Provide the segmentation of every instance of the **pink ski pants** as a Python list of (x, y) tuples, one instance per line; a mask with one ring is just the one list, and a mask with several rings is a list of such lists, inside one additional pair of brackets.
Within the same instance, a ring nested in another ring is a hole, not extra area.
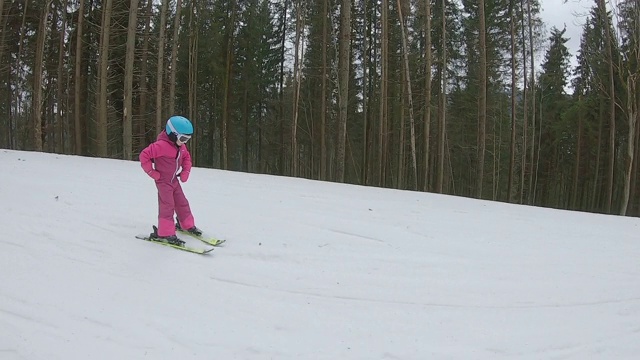
[(174, 213), (176, 214), (182, 228), (188, 229), (194, 226), (194, 218), (191, 212), (189, 203), (184, 194), (180, 182), (176, 179), (172, 183), (162, 182), (157, 182), (159, 211), (158, 220), (158, 236), (164, 237), (168, 236), (175, 235)]

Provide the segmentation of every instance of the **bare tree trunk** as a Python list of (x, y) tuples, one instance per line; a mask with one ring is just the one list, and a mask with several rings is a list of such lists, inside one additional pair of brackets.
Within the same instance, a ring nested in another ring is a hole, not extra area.
[[(29, 2), (27, 1), (24, 6), (20, 30), (20, 38), (18, 48), (18, 53), (16, 59), (16, 82), (25, 78), (24, 71), (24, 66), (22, 63), (22, 57), (24, 46), (25, 41), (24, 41), (27, 30), (26, 25), (26, 19), (28, 11)], [(15, 117), (16, 115), (22, 112), (21, 105), (22, 107), (22, 95), (20, 90), (16, 89), (15, 92), (15, 99), (14, 104), (15, 108), (14, 113)], [(18, 148), (17, 140), (14, 133), (12, 137), (13, 141), (13, 148)], [(17, 119), (14, 119), (13, 125), (10, 118), (10, 128), (13, 129), (16, 124)]]
[(479, 0), (479, 49), (480, 53), (479, 70), (479, 81), (480, 85), (478, 111), (478, 142), (477, 162), (478, 166), (477, 183), (477, 198), (482, 198), (484, 177), (484, 167), (486, 140), (486, 132), (485, 134), (486, 120), (487, 92), (487, 61), (485, 11), (485, 4), (484, 0)]
[[(71, 97), (69, 93), (71, 88), (71, 80), (72, 78), (67, 71), (66, 76), (65, 93), (65, 102), (64, 121), (63, 119), (64, 125), (63, 131), (64, 135), (64, 154), (72, 154), (72, 143), (71, 120), (71, 104), (70, 106)], [(70, 42), (66, 44), (68, 45), (67, 51), (70, 51), (71, 46)]]
[(582, 98), (581, 93), (578, 97), (579, 110), (578, 111), (578, 129), (576, 145), (576, 162), (574, 172), (573, 190), (572, 191), (573, 195), (572, 208), (578, 210), (578, 186), (580, 174), (581, 158), (582, 132), (583, 125)]
[(514, 195), (512, 190), (514, 178), (516, 147), (516, 94), (517, 96), (516, 85), (517, 80), (516, 75), (516, 54), (515, 31), (514, 0), (511, 0), (509, 6), (510, 27), (511, 37), (511, 133), (510, 156), (510, 161), (508, 179), (508, 186), (507, 193), (509, 202), (513, 202)]
[(198, 69), (197, 65), (199, 40), (198, 33), (199, 33), (194, 23), (194, 19), (197, 15), (198, 9), (195, 5), (195, 1), (191, 0), (190, 4), (189, 29), (190, 33), (189, 38), (189, 81), (188, 107), (189, 105), (188, 115), (194, 127), (194, 134), (191, 140), (191, 153), (194, 164), (197, 163), (198, 156), (197, 145), (198, 137), (196, 136), (197, 128), (197, 86), (197, 77)]
[(607, 213), (611, 213), (613, 189), (614, 185), (615, 145), (615, 137), (616, 127), (615, 120), (616, 100), (614, 78), (614, 69), (612, 49), (612, 42), (610, 29), (610, 25), (608, 19), (605, 2), (604, 0), (598, 0), (598, 3), (604, 23), (603, 25), (605, 34), (605, 44), (607, 53), (609, 76), (609, 86), (610, 90), (609, 97), (610, 97), (609, 144), (608, 184), (606, 192), (607, 200), (606, 198), (605, 211)]
[(407, 38), (404, 18), (403, 15), (400, 0), (397, 0), (402, 36), (403, 52), (405, 76), (405, 87), (408, 97), (408, 103), (410, 126), (410, 135), (413, 176), (413, 190), (418, 190), (417, 162), (416, 151), (415, 128), (415, 122), (413, 108), (412, 88), (410, 75), (409, 64)]
[(640, 126), (637, 125), (640, 120), (640, 93), (637, 92), (638, 86), (638, 80), (636, 80), (636, 101), (635, 106), (636, 128), (636, 132), (637, 133), (633, 134), (634, 140), (634, 155), (632, 167), (632, 172), (630, 190), (630, 197), (629, 195), (630, 203), (629, 208), (626, 215), (631, 215), (638, 216), (638, 204), (637, 197), (638, 189), (637, 185), (638, 183), (639, 165), (640, 153), (639, 149), (640, 133)]
[[(634, 165), (634, 176), (632, 176), (631, 199), (635, 199), (635, 194), (638, 171), (638, 142), (640, 137), (640, 133), (638, 123), (640, 120), (640, 76), (637, 72), (631, 77), (632, 85), (630, 91), (631, 93), (635, 93), (635, 103), (632, 107), (635, 116), (636, 132), (634, 135), (636, 139), (635, 146), (635, 151), (636, 155), (633, 160)], [(636, 45), (632, 52), (631, 57), (635, 56), (636, 69), (633, 71), (637, 71), (640, 64), (640, 21), (636, 20), (635, 24), (636, 26), (633, 38)], [(634, 13), (635, 19), (640, 18), (640, 0), (634, 0)]]
[(10, 95), (6, 97), (7, 104), (6, 104), (8, 111), (8, 149), (15, 149), (16, 140), (14, 131), (13, 126), (12, 116), (13, 102), (13, 97), (11, 94), (11, 72), (9, 72), (6, 84), (7, 88), (6, 91)]
[(126, 44), (125, 67), (124, 92), (123, 119), (123, 158), (126, 160), (132, 160), (132, 151), (133, 115), (132, 107), (133, 97), (133, 81), (134, 55), (136, 39), (138, 0), (130, 0), (127, 40)]
[(385, 186), (386, 170), (385, 172), (386, 165), (387, 121), (387, 103), (388, 69), (388, 0), (382, 0), (381, 5), (382, 6), (381, 13), (381, 25), (382, 29), (381, 50), (380, 103), (379, 124), (380, 122), (378, 147), (378, 158), (379, 162), (378, 175), (378, 186)]
[(399, 115), (400, 123), (398, 129), (399, 136), (398, 137), (398, 166), (396, 188), (403, 189), (405, 181), (405, 150), (406, 146), (405, 141), (406, 123), (405, 119), (406, 99), (407, 98), (405, 73), (404, 69), (405, 65), (402, 61), (400, 72), (401, 73), (400, 80), (401, 88), (399, 106)]
[[(328, 25), (327, 21), (329, 16), (328, 7), (329, 0), (323, 0), (322, 29), (322, 63), (321, 96), (320, 123), (320, 180), (327, 180), (327, 158), (326, 137), (327, 93), (327, 71)], [(366, 75), (366, 55), (364, 61), (365, 61), (364, 70)]]
[[(29, 9), (29, 3), (28, 1), (24, 3), (24, 8), (22, 12), (22, 21), (20, 25), (20, 41), (18, 45), (18, 56), (16, 56), (16, 61), (15, 65), (16, 69), (16, 82), (17, 82), (25, 78), (24, 71), (24, 66), (22, 63), (22, 55), (24, 48), (24, 40), (27, 30), (27, 13)], [(18, 114), (22, 113), (22, 94), (16, 86), (15, 90), (15, 100), (13, 103), (15, 109), (13, 113), (16, 118)], [(13, 139), (13, 148), (18, 148), (18, 143), (14, 132), (14, 136), (10, 137)], [(17, 127), (17, 117), (10, 126), (14, 131), (14, 126)]]
[(348, 93), (349, 83), (350, 58), (351, 26), (351, 0), (342, 0), (340, 41), (339, 46), (340, 50), (339, 67), (339, 118), (338, 133), (336, 175), (337, 182), (344, 182), (345, 155), (346, 141), (346, 128), (347, 124), (349, 92)]
[(231, 92), (230, 83), (232, 75), (233, 58), (235, 23), (237, 9), (236, 8), (236, 1), (232, 0), (230, 4), (230, 13), (229, 20), (227, 24), (226, 49), (226, 67), (223, 94), (224, 94), (222, 116), (221, 138), (222, 154), (222, 169), (229, 169), (228, 162), (229, 124), (229, 104), (231, 96)]
[(300, 26), (300, 49), (299, 56), (297, 59), (297, 67), (294, 94), (294, 105), (295, 111), (293, 115), (294, 119), (293, 120), (295, 127), (293, 128), (295, 141), (295, 148), (293, 155), (295, 155), (292, 161), (295, 165), (295, 176), (300, 176), (299, 165), (300, 158), (297, 137), (297, 131), (300, 113), (301, 89), (303, 71), (302, 71), (304, 56), (304, 51), (306, 47), (305, 42), (305, 22), (306, 16), (303, 14), (307, 13), (305, 8), (306, 4), (305, 2), (301, 2), (301, 9), (302, 15)]
[[(4, 4), (5, 0), (0, 0), (0, 27), (2, 31), (1, 30), (0, 39), (0, 63), (2, 63), (2, 59), (4, 54), (4, 42), (6, 31), (7, 17), (5, 17), (4, 12)], [(11, 4), (10, 3), (9, 8), (11, 8)]]
[[(249, 122), (249, 84), (249, 77), (244, 75), (243, 94), (243, 109), (242, 113), (244, 127), (244, 131), (243, 152), (244, 153), (243, 160), (243, 172), (249, 172)], [(252, 58), (247, 61), (251, 62)]]
[(74, 101), (74, 121), (75, 143), (75, 149), (74, 153), (79, 156), (82, 152), (82, 120), (81, 112), (82, 80), (81, 82), (82, 74), (81, 68), (82, 69), (83, 41), (84, 19), (84, 8), (85, 0), (78, 0), (80, 1), (78, 13), (77, 33), (76, 42), (75, 67)]
[[(0, 64), (5, 64), (7, 77), (5, 83), (7, 86), (7, 92), (8, 96), (6, 97), (7, 103), (6, 107), (7, 111), (6, 122), (7, 120), (7, 130), (0, 139), (6, 137), (7, 140), (5, 144), (0, 144), (0, 146), (5, 146), (11, 149), (12, 140), (11, 99), (11, 93), (10, 89), (11, 83), (10, 78), (11, 76), (10, 61), (4, 62), (3, 60), (5, 47), (6, 27), (8, 21), (7, 16), (4, 15), (4, 0), (0, 0)], [(4, 66), (0, 67), (0, 72), (4, 71)], [(11, 8), (11, 4), (9, 4), (9, 9)]]
[(280, 135), (281, 145), (279, 149), (280, 165), (280, 174), (285, 175), (286, 143), (285, 139), (286, 133), (285, 129), (284, 108), (284, 73), (285, 53), (287, 21), (287, 17), (289, 0), (284, 0), (284, 4), (281, 16), (281, 32), (282, 36), (280, 45), (281, 47), (280, 70), (279, 77), (279, 91), (278, 112), (280, 127)]
[[(539, 118), (539, 122), (538, 141), (536, 149), (537, 153), (536, 161), (536, 168), (534, 176), (533, 195), (533, 203), (535, 203), (537, 198), (538, 180), (539, 165), (540, 159), (541, 144), (543, 123), (544, 118), (543, 115), (543, 105), (544, 97), (542, 92), (541, 92), (539, 108), (540, 117)], [(554, 147), (554, 158), (557, 159), (558, 155), (557, 147)], [(558, 188), (561, 182), (558, 182), (554, 188)], [(548, 186), (548, 184), (546, 183), (542, 185)], [(558, 160), (555, 161), (558, 163)]]
[(97, 121), (96, 127), (97, 135), (96, 143), (97, 147), (97, 157), (108, 157), (108, 140), (107, 136), (108, 116), (107, 101), (108, 95), (107, 91), (108, 79), (109, 50), (112, 6), (112, 0), (105, 0), (103, 12), (101, 31), (100, 47), (98, 63), (98, 81), (99, 85), (97, 94), (98, 98)]
[(147, 5), (144, 17), (146, 19), (142, 47), (142, 52), (140, 76), (139, 113), (140, 118), (138, 131), (138, 135), (142, 144), (141, 148), (146, 145), (146, 134), (149, 117), (147, 102), (148, 96), (148, 82), (147, 78), (148, 72), (148, 59), (152, 11), (153, 0), (147, 0)]
[(369, 73), (368, 69), (371, 51), (369, 42), (371, 22), (369, 20), (369, 13), (368, 6), (369, 2), (365, 1), (364, 4), (364, 23), (365, 29), (363, 39), (364, 44), (363, 47), (363, 114), (363, 159), (361, 175), (363, 185), (369, 185), (369, 168), (368, 164), (369, 160), (369, 153), (370, 149), (369, 144), (370, 140), (369, 135), (369, 128), (370, 124), (369, 119), (368, 103), (369, 99)]
[(300, 54), (302, 31), (302, 16), (303, 18), (301, 0), (297, 0), (295, 5), (296, 7), (296, 24), (294, 62), (294, 71), (293, 80), (294, 92), (292, 108), (291, 140), (291, 176), (298, 177), (298, 155), (297, 132), (299, 92), (298, 93), (300, 77)]
[[(532, 205), (535, 201), (534, 191), (535, 193), (534, 182), (534, 164), (535, 144), (536, 122), (536, 92), (535, 69), (534, 55), (533, 32), (533, 26), (531, 14), (531, 0), (527, 0), (528, 33), (529, 41), (529, 50), (531, 73), (531, 99), (532, 103), (531, 107), (532, 111), (531, 114), (532, 120), (531, 143), (531, 148), (529, 168), (529, 182), (528, 203)], [(536, 174), (538, 169), (536, 165), (535, 170)]]
[(599, 192), (598, 191), (600, 172), (600, 166), (602, 150), (602, 142), (604, 123), (603, 104), (603, 100), (600, 96), (599, 103), (599, 112), (598, 133), (596, 151), (596, 159), (594, 179), (591, 204), (592, 209), (599, 209), (598, 196)]
[(502, 136), (499, 135), (502, 133), (502, 110), (500, 113), (500, 126), (496, 126), (496, 122), (493, 122), (493, 149), (492, 153), (493, 157), (492, 166), (493, 166), (492, 173), (492, 200), (494, 201), (498, 200), (498, 196), (500, 173), (502, 168), (499, 162), (501, 145), (502, 143)]
[(181, 12), (182, 2), (181, 0), (177, 0), (176, 7), (176, 12), (174, 24), (173, 40), (172, 45), (171, 59), (170, 80), (169, 84), (170, 88), (169, 101), (169, 114), (174, 116), (175, 112), (175, 90), (176, 84), (177, 62), (177, 55), (179, 40), (179, 33), (181, 18)]
[(42, 84), (44, 53), (45, 40), (49, 33), (48, 22), (48, 15), (52, 0), (47, 0), (44, 5), (39, 25), (36, 46), (36, 53), (34, 71), (33, 104), (34, 108), (33, 112), (34, 146), (34, 150), (39, 151), (43, 151), (42, 116), (42, 107), (43, 103), (42, 96)]
[[(638, 120), (640, 120), (640, 93), (638, 90), (638, 84), (640, 80), (640, 75), (637, 75), (638, 69), (640, 65), (640, 21), (635, 20), (635, 28), (630, 30), (631, 43), (636, 45), (628, 50), (627, 58), (630, 63), (634, 63), (635, 67), (628, 66), (626, 69), (626, 88), (627, 92), (632, 94), (630, 97), (627, 93), (627, 110), (628, 122), (635, 121), (635, 133), (629, 133), (629, 138), (634, 140), (634, 148), (631, 161), (631, 167), (629, 200), (630, 204), (627, 207), (625, 215), (632, 215), (637, 216), (638, 212), (634, 211), (634, 201), (637, 191), (636, 186), (638, 174), (638, 132)], [(632, 8), (632, 18), (636, 19), (640, 18), (640, 0), (634, 0), (630, 2), (634, 5)], [(624, 75), (620, 64), (620, 78)]]
[(519, 201), (521, 205), (524, 201), (524, 194), (526, 177), (525, 176), (525, 171), (527, 164), (527, 144), (528, 136), (527, 138), (528, 122), (528, 85), (527, 64), (526, 43), (524, 13), (525, 11), (524, 0), (521, 0), (521, 13), (522, 17), (521, 20), (522, 24), (521, 28), (522, 36), (522, 48), (523, 70), (523, 118), (522, 149), (522, 158), (520, 178)]
[(627, 108), (629, 127), (629, 133), (627, 151), (627, 156), (625, 160), (625, 173), (624, 190), (622, 202), (621, 215), (626, 215), (629, 201), (631, 179), (634, 154), (635, 129), (637, 124), (638, 110), (635, 106), (635, 95), (637, 90), (636, 83), (637, 74), (630, 74), (627, 78)]
[[(630, 203), (628, 207), (627, 215), (637, 216), (638, 212), (638, 202), (637, 198), (638, 188), (639, 160), (640, 156), (639, 146), (638, 142), (640, 141), (640, 128), (638, 125), (638, 120), (640, 120), (640, 114), (638, 114), (638, 110), (636, 110), (636, 133), (632, 136), (634, 136), (634, 156), (632, 166), (632, 172), (630, 190), (630, 194), (629, 198)], [(636, 96), (638, 97), (636, 104), (640, 104), (640, 94)], [(640, 106), (636, 105), (636, 109), (640, 109)]]
[(429, 191), (429, 179), (430, 173), (429, 169), (430, 149), (430, 136), (431, 116), (432, 68), (432, 62), (431, 19), (431, 0), (425, 0), (425, 26), (424, 30), (425, 36), (425, 94), (423, 119), (424, 123), (423, 130), (423, 165), (424, 169), (423, 176), (423, 191)]
[[(60, 39), (59, 40), (59, 54), (58, 58), (57, 81), (56, 79), (57, 87), (56, 96), (57, 100), (56, 113), (56, 121), (59, 139), (58, 142), (57, 153), (66, 153), (65, 144), (65, 129), (63, 117), (63, 114), (67, 112), (67, 107), (63, 105), (63, 95), (64, 93), (63, 82), (65, 46), (65, 38), (67, 22), (66, 16), (67, 14), (67, 0), (62, 0), (62, 11), (60, 11), (62, 18)], [(4, 0), (0, 0), (1, 3)]]
[(443, 193), (444, 181), (445, 146), (446, 120), (446, 109), (447, 103), (446, 99), (447, 69), (447, 48), (445, 44), (447, 44), (446, 31), (446, 0), (442, 0), (442, 46), (441, 50), (442, 54), (440, 75), (441, 77), (441, 86), (439, 110), (439, 139), (438, 164), (436, 186), (436, 192)]
[[(257, 119), (258, 125), (258, 129), (257, 160), (257, 172), (261, 173), (265, 173), (265, 165), (263, 153), (263, 131), (265, 124), (263, 117), (263, 112), (259, 110)], [(265, 107), (261, 100), (259, 103), (259, 108), (262, 109)]]
[(158, 36), (158, 49), (157, 60), (156, 83), (156, 116), (155, 127), (156, 133), (160, 133), (162, 128), (162, 120), (163, 115), (162, 108), (162, 103), (164, 76), (164, 60), (166, 19), (167, 16), (168, 0), (162, 0), (160, 19), (160, 24)]

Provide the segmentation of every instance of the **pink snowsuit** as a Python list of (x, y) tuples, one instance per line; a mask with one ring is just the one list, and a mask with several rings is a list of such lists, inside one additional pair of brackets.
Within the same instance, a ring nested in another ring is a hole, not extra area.
[(194, 219), (190, 209), (189, 203), (184, 194), (178, 178), (183, 182), (187, 182), (192, 165), (191, 156), (185, 144), (178, 146), (170, 140), (166, 132), (162, 131), (158, 136), (156, 141), (141, 151), (139, 158), (143, 169), (149, 176), (159, 178), (155, 180), (158, 191), (159, 214), (158, 219), (158, 236), (163, 237), (175, 235), (174, 210), (177, 215), (180, 224), (183, 229), (188, 229), (194, 226)]

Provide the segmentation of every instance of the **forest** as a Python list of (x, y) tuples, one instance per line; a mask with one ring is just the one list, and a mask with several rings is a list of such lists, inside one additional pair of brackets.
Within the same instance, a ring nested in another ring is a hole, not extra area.
[(545, 207), (631, 216), (640, 216), (640, 128), (637, 124), (640, 108), (640, 0), (580, 0), (586, 10), (579, 20), (583, 24), (578, 53), (569, 53), (566, 28), (550, 27), (542, 21), (540, 0), (4, 0), (0, 0), (0, 105), (0, 148), (132, 160), (156, 137), (172, 114), (190, 118), (196, 131), (188, 144), (195, 166), (445, 194)]

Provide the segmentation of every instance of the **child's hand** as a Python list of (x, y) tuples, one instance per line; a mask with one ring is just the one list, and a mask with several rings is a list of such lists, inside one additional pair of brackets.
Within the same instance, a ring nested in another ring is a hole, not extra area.
[(161, 175), (157, 170), (151, 170), (148, 174), (150, 177), (156, 181), (158, 181), (160, 179)]
[(187, 182), (190, 173), (187, 171), (181, 171), (179, 175), (180, 179), (183, 183), (186, 182)]

